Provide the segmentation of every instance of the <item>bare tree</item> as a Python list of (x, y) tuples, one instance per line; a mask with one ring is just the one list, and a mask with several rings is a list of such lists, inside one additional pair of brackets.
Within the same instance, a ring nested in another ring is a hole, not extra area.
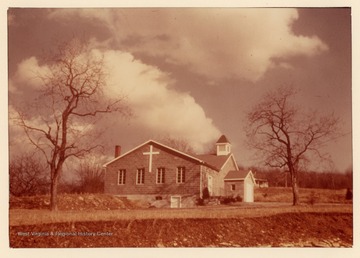
[(315, 112), (300, 112), (300, 109), (294, 105), (293, 99), (298, 92), (293, 87), (281, 87), (276, 90), (268, 92), (260, 102), (248, 114), (248, 126), (247, 133), (250, 146), (254, 148), (267, 166), (281, 168), (285, 168), (290, 173), (293, 192), (293, 205), (299, 204), (298, 180), (298, 173), (300, 166), (306, 162), (309, 162), (316, 157), (323, 159), (327, 158), (327, 154), (322, 152), (322, 147), (337, 134), (339, 119), (332, 114), (324, 116), (320, 116)]
[(168, 135), (168, 136), (161, 137), (159, 141), (164, 144), (170, 147), (188, 154), (195, 154), (195, 150), (192, 147), (188, 141), (182, 138), (175, 138)]
[(9, 190), (11, 195), (18, 196), (30, 195), (39, 194), (43, 194), (48, 193), (50, 182), (49, 184), (49, 179), (46, 175), (45, 167), (41, 163), (38, 159), (31, 155), (22, 155), (13, 158), (10, 163), (9, 170)]
[(102, 166), (105, 162), (95, 158), (87, 158), (81, 161), (76, 169), (76, 173), (79, 178), (78, 184), (77, 191), (83, 193), (96, 193), (103, 192), (104, 188), (104, 170)]
[(95, 117), (102, 113), (119, 112), (124, 116), (129, 114), (129, 109), (125, 106), (123, 97), (112, 99), (106, 98), (103, 91), (105, 86), (105, 74), (102, 55), (97, 51), (92, 50), (88, 45), (75, 39), (61, 45), (53, 52), (48, 55), (48, 60), (44, 60), (48, 67), (47, 72), (38, 75), (42, 82), (40, 91), (35, 103), (36, 114), (29, 111), (30, 105), (26, 111), (18, 113), (17, 122), (24, 130), (29, 140), (45, 157), (49, 168), (51, 183), (51, 210), (57, 210), (57, 197), (59, 177), (62, 173), (64, 162), (71, 157), (80, 158), (97, 148), (101, 146), (88, 139)]

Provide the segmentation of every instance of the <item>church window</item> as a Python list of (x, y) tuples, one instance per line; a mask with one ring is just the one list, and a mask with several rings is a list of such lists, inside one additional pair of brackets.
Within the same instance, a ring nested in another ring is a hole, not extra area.
[(137, 170), (136, 179), (136, 184), (144, 184), (145, 173), (145, 169), (143, 168)]
[(118, 172), (118, 185), (124, 185), (126, 181), (126, 170), (124, 169), (120, 169)]
[(165, 168), (158, 168), (157, 171), (156, 183), (158, 184), (162, 184), (165, 183)]
[(175, 182), (180, 183), (184, 183), (185, 181), (185, 167), (178, 167), (177, 170), (177, 181)]
[(226, 146), (222, 145), (219, 146), (219, 151), (223, 151), (221, 152), (226, 151)]

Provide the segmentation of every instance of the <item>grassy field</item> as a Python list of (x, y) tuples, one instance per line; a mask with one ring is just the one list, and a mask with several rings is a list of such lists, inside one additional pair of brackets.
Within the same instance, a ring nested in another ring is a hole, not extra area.
[[(308, 212), (319, 213), (323, 212), (332, 213), (352, 213), (352, 207), (351, 203), (345, 201), (345, 190), (309, 189), (300, 189), (300, 197), (301, 205), (295, 207), (291, 206), (292, 200), (291, 188), (261, 188), (255, 191), (255, 203), (237, 203), (230, 205), (209, 206), (183, 209), (129, 208), (131, 205), (119, 205), (119, 209), (110, 209), (112, 210), (101, 209), (87, 210), (81, 210), (81, 202), (77, 199), (82, 198), (85, 206), (88, 197), (80, 196), (74, 196), (70, 199), (69, 196), (61, 197), (63, 199), (71, 200), (75, 199), (79, 210), (61, 210), (57, 212), (52, 212), (47, 209), (27, 209), (11, 208), (9, 212), (10, 226), (48, 223), (90, 221), (132, 220), (135, 219), (168, 219), (209, 218), (228, 218), (269, 216), (275, 214), (295, 212)], [(100, 201), (101, 197), (92, 197), (92, 199), (96, 198)], [(109, 201), (109, 197), (102, 197)], [(118, 204), (119, 200), (112, 202)]]
[[(345, 199), (346, 189), (319, 189), (303, 188), (299, 188), (300, 202), (303, 203), (345, 203), (349, 202)], [(268, 188), (257, 188), (255, 191), (255, 202), (273, 202), (292, 203), (292, 188), (288, 187), (289, 188), (279, 187), (270, 187)]]
[[(60, 210), (52, 213), (48, 208), (48, 196), (38, 196), (23, 198), (13, 198), (10, 202), (9, 218), (10, 240), (10, 246), (23, 248), (32, 247), (173, 247), (254, 247), (262, 246), (321, 247), (351, 247), (353, 243), (353, 227), (352, 220), (353, 206), (351, 202), (345, 200), (345, 190), (300, 189), (301, 206), (292, 206), (292, 196), (290, 188), (264, 188), (255, 190), (255, 203), (238, 202), (227, 205), (202, 206), (191, 208), (172, 209), (168, 208), (143, 208), (148, 206), (112, 196), (100, 195), (60, 195)], [(109, 233), (109, 235), (96, 235), (99, 233)], [(65, 236), (60, 234), (70, 234)]]
[(204, 208), (174, 209), (141, 209), (129, 210), (91, 211), (64, 211), (52, 212), (48, 210), (26, 210), (18, 209), (10, 210), (10, 226), (21, 225), (27, 225), (49, 223), (86, 221), (101, 221), (124, 220), (147, 219), (177, 219), (200, 218), (220, 218), (261, 217), (284, 213), (352, 213), (352, 206), (348, 204), (328, 205), (298, 206), (296, 207), (286, 204), (276, 204), (268, 205), (262, 204), (260, 205), (248, 205), (226, 206)]

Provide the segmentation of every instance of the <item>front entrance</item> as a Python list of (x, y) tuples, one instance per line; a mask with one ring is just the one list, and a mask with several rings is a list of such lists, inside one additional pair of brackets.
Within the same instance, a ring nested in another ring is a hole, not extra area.
[(181, 196), (171, 196), (170, 203), (170, 207), (173, 208), (181, 208)]

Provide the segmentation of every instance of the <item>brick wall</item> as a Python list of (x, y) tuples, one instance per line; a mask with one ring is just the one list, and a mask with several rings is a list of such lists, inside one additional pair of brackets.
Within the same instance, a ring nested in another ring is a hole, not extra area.
[[(149, 152), (150, 146), (151, 145), (147, 144), (112, 163), (108, 165), (105, 174), (105, 193), (121, 195), (146, 195), (151, 194), (156, 195), (179, 194), (177, 195), (200, 194), (200, 173), (201, 165), (187, 157), (179, 155), (172, 151), (152, 143), (154, 152), (160, 152), (160, 154), (152, 155), (152, 172), (149, 172), (149, 155), (143, 155), (144, 152)], [(157, 168), (161, 168), (159, 167), (165, 168), (165, 184), (157, 184), (156, 181)], [(185, 183), (178, 184), (176, 181), (177, 169), (179, 167), (185, 167)], [(140, 185), (136, 184), (136, 177), (137, 169), (145, 168), (145, 177), (144, 184)], [(126, 169), (126, 181), (124, 185), (118, 185), (118, 173), (119, 169)]]

